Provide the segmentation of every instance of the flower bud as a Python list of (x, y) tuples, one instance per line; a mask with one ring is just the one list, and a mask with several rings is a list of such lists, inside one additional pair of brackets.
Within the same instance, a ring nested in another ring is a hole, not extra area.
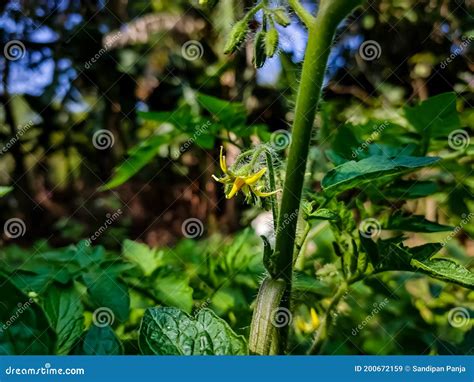
[(268, 31), (267, 32), (265, 38), (265, 53), (267, 57), (273, 57), (278, 47), (279, 35), (277, 30), (273, 28)]
[(259, 68), (263, 66), (265, 62), (266, 57), (265, 52), (265, 40), (266, 32), (262, 30), (258, 32), (257, 31), (254, 42), (254, 64), (256, 68)]
[(235, 52), (239, 47), (245, 39), (248, 32), (249, 31), (248, 22), (245, 18), (236, 23), (231, 30), (230, 35), (226, 44), (224, 48), (224, 53), (227, 54)]
[(279, 8), (275, 8), (273, 13), (274, 19), (278, 24), (284, 27), (288, 26), (291, 22), (291, 20), (285, 8), (281, 7), (277, 7)]

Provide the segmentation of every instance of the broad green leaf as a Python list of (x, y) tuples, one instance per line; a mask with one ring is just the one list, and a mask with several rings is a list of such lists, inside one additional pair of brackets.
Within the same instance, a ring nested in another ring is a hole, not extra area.
[(197, 323), (202, 325), (204, 331), (207, 335), (208, 338), (207, 347), (209, 354), (218, 355), (243, 355), (247, 353), (247, 346), (244, 337), (236, 334), (234, 332), (226, 322), (215, 314), (211, 309), (201, 309), (196, 316)]
[(126, 239), (123, 243), (122, 250), (123, 256), (130, 261), (138, 266), (146, 277), (150, 276), (162, 263), (162, 253), (156, 249), (150, 248), (145, 244)]
[(411, 264), (414, 270), (424, 273), (434, 278), (444, 281), (457, 284), (470, 289), (474, 289), (474, 274), (461, 265), (449, 259), (433, 258), (435, 259), (421, 261), (414, 259), (411, 260)]
[(39, 355), (54, 354), (56, 340), (56, 336), (54, 332), (51, 328), (46, 317), (40, 307), (30, 298), (24, 294), (11, 283), (7, 278), (0, 274), (0, 282), (2, 295), (0, 305), (0, 355)]
[[(376, 244), (376, 262), (373, 264), (375, 272), (396, 271), (406, 271), (422, 273), (426, 274), (436, 279), (460, 285), (470, 289), (474, 289), (474, 274), (464, 267), (450, 259), (433, 257), (443, 246), (439, 243), (430, 243), (415, 247), (406, 247), (400, 241), (402, 237), (393, 239), (379, 240)], [(373, 244), (369, 247), (367, 242), (362, 242), (365, 252), (371, 254), (366, 250), (369, 249), (373, 255), (374, 249)]]
[(413, 107), (406, 107), (405, 112), (406, 118), (415, 129), (423, 136), (434, 137), (432, 138), (448, 136), (451, 131), (460, 128), (460, 122), (456, 107), (456, 94), (451, 92), (437, 95), (428, 99)]
[(244, 105), (240, 103), (236, 102), (231, 102), (203, 94), (199, 94), (197, 97), (199, 104), (228, 128), (236, 127), (244, 125), (246, 118), (246, 111)]
[(237, 355), (247, 354), (247, 347), (244, 338), (234, 333), (226, 322), (207, 309), (203, 309), (193, 318), (176, 308), (162, 307), (147, 309), (141, 324), (139, 338), (139, 346), (143, 354), (152, 355)]
[(401, 214), (395, 214), (390, 216), (386, 225), (384, 228), (386, 229), (406, 231), (411, 232), (423, 232), (427, 233), (452, 231), (454, 227), (439, 224), (435, 222), (430, 221), (426, 219), (421, 215), (417, 215), (405, 216)]
[(295, 299), (300, 295), (304, 296), (307, 293), (311, 293), (322, 296), (327, 297), (333, 295), (334, 291), (329, 285), (319, 280), (304, 273), (300, 272), (294, 273), (293, 288), (296, 293)]
[(175, 274), (168, 272), (162, 272), (158, 272), (163, 274), (157, 276), (154, 282), (154, 291), (156, 296), (163, 304), (176, 307), (188, 313), (191, 313), (193, 302), (193, 290), (189, 285), (189, 278), (182, 274)]
[(123, 347), (121, 343), (110, 326), (99, 327), (93, 325), (85, 334), (82, 341), (75, 350), (74, 353), (78, 355), (119, 355), (123, 354)]
[(2, 197), (6, 195), (12, 191), (13, 189), (13, 187), (9, 186), (0, 186), (0, 197)]
[(346, 161), (353, 159), (359, 155), (358, 149), (361, 143), (357, 138), (354, 133), (355, 128), (351, 125), (344, 125), (338, 128), (332, 143), (330, 153), (328, 153), (331, 158), (337, 160), (338, 164)]
[(161, 146), (170, 142), (173, 135), (167, 134), (163, 135), (151, 136), (140, 143), (129, 151), (128, 156), (121, 164), (114, 169), (114, 174), (111, 180), (110, 180), (103, 186), (98, 189), (103, 190), (115, 188), (124, 183), (133, 176), (156, 156)]
[(95, 309), (106, 307), (112, 310), (114, 314), (114, 318), (122, 323), (127, 320), (129, 314), (130, 300), (128, 289), (118, 278), (106, 271), (98, 270), (97, 273), (90, 273), (83, 275), (84, 282), (87, 287), (89, 295)]
[(415, 259), (421, 261), (428, 260), (441, 250), (443, 246), (441, 243), (426, 243), (426, 244), (410, 248), (410, 252), (412, 256), (412, 259)]
[(61, 355), (68, 354), (70, 350), (82, 334), (84, 324), (83, 309), (81, 300), (81, 296), (73, 287), (65, 288), (53, 284), (47, 291), (43, 298), (43, 309), (48, 319), (51, 326), (55, 331), (57, 336), (56, 353)]
[(333, 221), (339, 219), (339, 215), (337, 213), (326, 208), (320, 208), (315, 211), (307, 215), (308, 220), (329, 220)]
[(411, 181), (399, 180), (389, 185), (383, 189), (384, 196), (388, 198), (393, 198), (402, 200), (411, 199), (422, 198), (433, 194), (438, 192), (438, 186), (436, 183), (429, 181)]
[(192, 118), (191, 111), (189, 107), (182, 107), (172, 111), (154, 111), (146, 112), (140, 111), (136, 114), (142, 118), (146, 120), (162, 123), (167, 123), (171, 124), (175, 126), (181, 130), (185, 129), (191, 122)]
[(79, 264), (82, 269), (90, 269), (91, 266), (98, 265), (105, 261), (105, 251), (104, 247), (100, 246), (96, 246), (88, 245), (86, 240), (81, 240), (75, 248), (74, 256), (74, 260)]
[(420, 157), (402, 156), (393, 158), (389, 158), (384, 156), (372, 156), (357, 162), (353, 161), (347, 162), (329, 171), (324, 177), (322, 181), (322, 186), (325, 191), (330, 192), (341, 192), (345, 190), (361, 186), (367, 183), (379, 180), (385, 177), (413, 170), (436, 163), (441, 158), (435, 157)]

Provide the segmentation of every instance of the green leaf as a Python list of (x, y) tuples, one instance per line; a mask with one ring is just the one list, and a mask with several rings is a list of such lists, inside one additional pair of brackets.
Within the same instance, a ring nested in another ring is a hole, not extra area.
[(437, 157), (422, 157), (402, 156), (391, 158), (380, 155), (381, 156), (372, 156), (357, 162), (353, 161), (347, 162), (334, 168), (325, 175), (322, 181), (322, 187), (327, 192), (341, 192), (345, 190), (361, 186), (367, 183), (382, 179), (384, 177), (402, 173), (426, 166), (432, 165), (441, 159)]
[(354, 155), (358, 155), (357, 149), (360, 145), (360, 142), (357, 138), (354, 133), (355, 127), (351, 125), (343, 125), (338, 128), (332, 142), (331, 147), (330, 153), (328, 153), (331, 157), (333, 154), (336, 154), (338, 158), (344, 158), (344, 161), (354, 159)]
[(461, 265), (451, 260), (447, 259), (435, 258), (435, 259), (420, 261), (416, 259), (411, 259), (411, 265), (416, 271), (424, 273), (434, 278), (444, 281), (453, 283), (474, 290), (474, 274)]
[(0, 306), (0, 355), (39, 355), (54, 354), (56, 335), (49, 325), (48, 320), (39, 306), (30, 298), (17, 289), (7, 278), (0, 274), (0, 281), (2, 296)]
[(139, 338), (139, 346), (143, 354), (152, 355), (226, 355), (242, 355), (247, 354), (247, 347), (244, 338), (235, 334), (226, 322), (207, 309), (203, 309), (193, 318), (176, 308), (162, 307), (147, 309), (141, 324)]
[(399, 180), (389, 185), (383, 189), (383, 193), (385, 197), (389, 198), (393, 198), (401, 200), (421, 198), (431, 195), (438, 192), (438, 186), (435, 182), (427, 181), (411, 181)]
[(123, 354), (123, 348), (121, 343), (110, 326), (99, 327), (93, 325), (86, 333), (80, 345), (76, 348), (74, 353), (78, 355), (119, 355)]
[(212, 123), (209, 119), (194, 115), (190, 107), (186, 105), (179, 108), (171, 112), (138, 112), (139, 116), (146, 120), (164, 123), (165, 122), (173, 125), (177, 129), (187, 134), (189, 137), (187, 144), (195, 143), (199, 146), (205, 149), (211, 149), (214, 147), (215, 139), (219, 126)]
[(151, 121), (162, 123), (169, 123), (173, 125), (179, 129), (186, 129), (186, 126), (190, 124), (192, 119), (191, 111), (189, 107), (181, 107), (177, 109), (172, 111), (164, 111), (160, 112), (154, 111), (147, 112), (141, 111), (137, 112), (138, 116), (146, 120)]
[(162, 254), (159, 250), (155, 249), (149, 247), (145, 244), (126, 239), (123, 243), (122, 249), (122, 253), (124, 257), (139, 267), (145, 276), (150, 276), (157, 268), (163, 264), (162, 259)]
[(98, 273), (91, 273), (83, 275), (84, 282), (88, 289), (88, 291), (95, 309), (106, 307), (112, 310), (116, 319), (122, 322), (126, 321), (129, 315), (130, 299), (127, 287), (112, 274), (106, 271), (99, 270)]
[(435, 138), (440, 137), (448, 136), (451, 131), (460, 128), (460, 120), (456, 108), (456, 93), (449, 92), (437, 95), (428, 99), (413, 107), (406, 107), (405, 112), (406, 118), (410, 123), (421, 135)]
[(441, 232), (451, 231), (455, 228), (453, 227), (439, 224), (435, 222), (430, 221), (426, 219), (421, 215), (414, 215), (406, 216), (402, 214), (398, 213), (390, 216), (386, 225), (384, 228), (386, 229), (406, 231), (413, 232), (422, 232), (426, 233)]
[[(442, 247), (441, 243), (430, 243), (415, 247), (406, 247), (400, 242), (403, 238), (399, 237), (394, 239), (380, 240), (376, 243), (376, 262), (373, 264), (375, 273), (389, 271), (406, 271), (422, 273), (426, 274), (436, 279), (460, 285), (470, 289), (474, 289), (474, 274), (464, 267), (450, 259), (442, 258), (432, 258)], [(374, 248), (372, 243), (369, 248), (367, 241), (362, 242), (364, 250), (368, 253), (367, 248), (373, 253)]]
[(110, 180), (103, 186), (98, 189), (101, 191), (114, 188), (120, 186), (137, 173), (156, 156), (161, 146), (170, 142), (172, 138), (172, 134), (168, 134), (164, 135), (151, 136), (140, 143), (129, 151), (127, 159), (114, 169), (114, 174), (111, 180)]
[(186, 275), (169, 273), (164, 271), (162, 276), (158, 275), (153, 284), (156, 297), (165, 305), (173, 306), (181, 309), (189, 313), (191, 312), (193, 303), (193, 290), (189, 285), (189, 279)]
[(412, 258), (421, 261), (428, 260), (441, 250), (443, 246), (441, 243), (428, 243), (426, 244), (410, 248), (410, 253), (411, 251)]
[(223, 100), (210, 96), (202, 94), (198, 94), (197, 99), (200, 105), (215, 117), (229, 129), (245, 124), (246, 118), (246, 111), (244, 105), (240, 103)]
[(308, 220), (325, 220), (334, 221), (339, 219), (339, 215), (337, 213), (326, 208), (320, 208), (315, 211), (307, 215)]
[(2, 197), (6, 195), (12, 191), (13, 189), (13, 187), (9, 186), (0, 186), (0, 197)]
[(44, 296), (43, 309), (47, 316), (50, 324), (57, 334), (56, 353), (61, 355), (68, 354), (70, 350), (81, 335), (83, 331), (84, 320), (83, 313), (83, 309), (81, 301), (81, 296), (73, 287), (65, 288), (53, 284), (47, 291)]
[(89, 269), (95, 265), (99, 265), (106, 260), (104, 247), (100, 246), (95, 246), (89, 245), (87, 240), (81, 240), (74, 249), (74, 259), (79, 265), (83, 269)]
[(295, 272), (294, 275), (293, 285), (292, 289), (296, 292), (295, 296), (296, 300), (300, 294), (303, 296), (307, 293), (310, 293), (326, 297), (332, 296), (334, 294), (334, 290), (327, 284), (317, 279), (302, 272)]

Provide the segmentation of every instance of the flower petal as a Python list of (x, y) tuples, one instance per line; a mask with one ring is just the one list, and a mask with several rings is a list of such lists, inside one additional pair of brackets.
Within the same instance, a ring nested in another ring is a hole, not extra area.
[(229, 199), (236, 195), (245, 183), (242, 177), (237, 177), (234, 182), (232, 186), (231, 190), (226, 196), (227, 199)]
[(251, 185), (257, 182), (265, 173), (267, 169), (268, 168), (264, 167), (256, 173), (252, 175), (245, 177), (245, 182), (246, 184)]
[(223, 156), (223, 146), (221, 146), (220, 149), (220, 166), (222, 171), (226, 174), (227, 174), (228, 170), (227, 172), (226, 158), (224, 154)]
[(281, 191), (281, 189), (276, 190), (271, 192), (263, 192), (257, 187), (252, 187), (252, 191), (256, 196), (261, 197), (268, 197), (273, 195)]
[(214, 180), (221, 183), (226, 184), (224, 183), (229, 183), (231, 179), (228, 175), (227, 177), (227, 175), (221, 178), (219, 178), (216, 176), (212, 174), (213, 175), (211, 175)]

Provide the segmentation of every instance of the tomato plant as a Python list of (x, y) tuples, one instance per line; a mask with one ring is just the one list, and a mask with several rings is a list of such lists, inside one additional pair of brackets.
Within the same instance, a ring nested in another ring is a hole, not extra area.
[[(216, 45), (207, 66), (199, 61), (205, 48), (198, 40), (188, 40), (180, 46), (181, 57), (172, 69), (194, 71), (188, 78), (181, 72), (168, 83), (167, 73), (160, 78), (167, 95), (159, 99), (173, 105), (132, 106), (135, 119), (120, 123), (119, 135), (103, 128), (91, 134), (95, 150), (115, 149), (87, 162), (91, 150), (80, 148), (84, 140), (74, 128), (61, 140), (53, 133), (33, 135), (20, 146), (34, 156), (36, 143), (60, 141), (58, 151), (64, 150), (67, 165), (107, 163), (106, 178), (91, 172), (100, 182), (87, 190), (80, 174), (62, 196), (75, 192), (92, 211), (107, 211), (106, 218), (86, 236), (88, 225), (62, 217), (66, 208), (36, 183), (41, 192), (34, 196), (54, 215), (43, 224), (36, 224), (34, 208), (27, 208), (31, 201), (16, 197), (21, 177), (12, 176), (12, 186), (0, 186), (0, 198), (24, 213), (6, 220), (4, 231), (7, 243), (1, 250), (0, 354), (74, 354), (217, 355), (330, 354), (377, 353), (387, 345), (386, 354), (434, 352), (472, 353), (472, 323), (474, 276), (468, 253), (472, 253), (472, 165), (474, 157), (469, 133), (474, 123), (467, 92), (446, 88), (429, 97), (418, 87), (420, 102), (383, 87), (380, 99), (350, 87), (349, 98), (339, 97), (342, 85), (326, 95), (334, 50), (345, 42), (340, 27), (367, 11), (363, 0), (320, 0), (314, 10), (298, 0), (282, 3), (263, 0), (247, 6), (240, 17), (224, 6), (219, 11), (234, 21), (222, 36), (209, 35), (207, 43)], [(270, 96), (272, 105), (279, 97), (290, 99), (278, 126), (255, 117), (254, 107), (260, 101), (250, 78), (265, 71), (278, 56), (287, 84)], [(281, 51), (287, 31), (297, 23), (306, 33), (304, 58), (299, 66)], [(422, 55), (412, 57), (414, 83), (421, 79), (430, 59)], [(132, 49), (124, 49), (117, 65), (132, 79), (134, 69), (126, 64)], [(24, 220), (42, 233), (27, 243), (14, 243), (28, 230)], [(131, 106), (120, 96), (105, 107), (104, 115)], [(197, 9), (204, 14), (220, 7), (216, 1), (200, 1)], [(29, 162), (14, 145), (15, 172)], [(144, 71), (148, 74), (164, 60), (161, 49)], [(250, 52), (252, 68), (242, 69), (242, 52)], [(107, 53), (106, 49), (87, 62), (87, 71)], [(165, 222), (145, 239), (143, 234), (160, 219)], [(204, 29), (196, 22), (189, 27), (197, 37)], [(180, 238), (161, 244), (178, 227)], [(403, 349), (386, 340), (400, 336)], [(398, 12), (382, 2), (389, 18)], [(203, 191), (204, 201), (196, 202), (195, 190)], [(372, 337), (367, 329), (385, 323)], [(59, 241), (43, 236), (46, 227)], [(363, 50), (357, 58), (372, 60)], [(185, 207), (174, 204), (183, 199), (189, 202)], [(186, 68), (183, 59), (199, 67)], [(75, 129), (87, 121), (78, 117)], [(104, 142), (95, 139), (105, 129)], [(191, 43), (200, 57), (187, 50)], [(169, 211), (180, 210), (179, 220)], [(14, 115), (4, 106), (10, 122)], [(189, 189), (180, 183), (191, 179)]]

